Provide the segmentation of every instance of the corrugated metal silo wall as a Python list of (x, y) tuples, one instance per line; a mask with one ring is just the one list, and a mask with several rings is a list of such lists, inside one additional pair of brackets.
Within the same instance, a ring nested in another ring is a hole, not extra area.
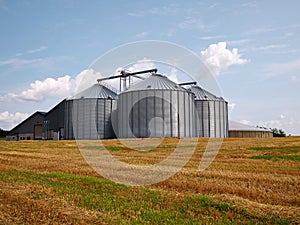
[(135, 91), (120, 93), (118, 100), (118, 137), (123, 138), (148, 137), (191, 137), (196, 136), (194, 102), (194, 95), (185, 91), (163, 90), (142, 90), (140, 91)]
[(66, 118), (65, 123), (66, 131), (66, 139), (83, 139), (87, 140), (98, 139), (113, 138), (114, 134), (111, 123), (111, 114), (115, 107), (114, 100), (110, 99), (87, 99), (84, 98), (80, 99), (69, 100), (66, 105)]
[(228, 103), (225, 101), (219, 101), (220, 105), (219, 115), (220, 121), (219, 125), (220, 129), (219, 137), (224, 137), (224, 138), (228, 137)]
[(229, 118), (228, 111), (228, 102), (224, 101), (223, 103), (224, 109), (224, 114), (225, 112), (223, 119), (224, 117), (224, 127), (225, 125), (224, 130), (225, 134), (224, 137), (228, 137), (229, 135), (229, 121), (228, 116)]
[(196, 100), (195, 103), (197, 132), (197, 136), (200, 137), (204, 137), (221, 138), (228, 137), (228, 115), (227, 102), (223, 101), (205, 100)]

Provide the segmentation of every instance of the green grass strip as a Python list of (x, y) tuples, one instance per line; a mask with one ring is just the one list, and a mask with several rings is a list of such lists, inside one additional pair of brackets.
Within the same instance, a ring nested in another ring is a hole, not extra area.
[[(28, 183), (38, 187), (45, 186), (51, 188), (55, 194), (75, 205), (89, 210), (100, 211), (104, 216), (100, 217), (98, 223), (119, 224), (290, 224), (287, 219), (276, 216), (255, 216), (248, 213), (247, 211), (238, 209), (227, 203), (214, 202), (210, 197), (197, 194), (189, 196), (169, 192), (150, 189), (146, 187), (129, 187), (121, 184), (117, 184), (105, 179), (88, 176), (80, 176), (56, 172), (48, 173), (41, 173), (30, 171), (25, 171), (12, 170), (0, 173), (0, 181), (17, 185), (20, 183)], [(37, 199), (42, 200), (47, 197), (45, 193), (36, 188), (27, 195), (33, 199)]]
[(256, 156), (252, 156), (251, 159), (260, 159), (269, 160), (273, 160), (277, 161), (278, 160), (287, 160), (300, 161), (300, 156), (298, 155), (260, 155)]

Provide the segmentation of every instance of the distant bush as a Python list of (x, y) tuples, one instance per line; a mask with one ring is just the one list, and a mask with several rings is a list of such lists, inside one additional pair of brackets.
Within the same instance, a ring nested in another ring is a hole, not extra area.
[(272, 129), (271, 127), (270, 129), (273, 133), (273, 137), (285, 137), (286, 135), (284, 131), (280, 129), (274, 128)]

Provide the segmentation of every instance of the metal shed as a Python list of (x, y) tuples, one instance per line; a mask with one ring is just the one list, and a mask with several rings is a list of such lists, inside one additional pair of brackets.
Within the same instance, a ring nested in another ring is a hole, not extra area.
[(147, 137), (191, 137), (195, 136), (194, 103), (194, 95), (170, 80), (165, 76), (154, 73), (146, 79), (141, 81), (119, 95), (118, 101), (118, 137), (122, 138)]
[(111, 114), (116, 108), (115, 100), (117, 99), (117, 94), (105, 86), (98, 83), (83, 91), (75, 95), (74, 97), (67, 99), (65, 107), (65, 139), (101, 139), (110, 138), (114, 137), (114, 134), (111, 123)]
[(256, 127), (247, 125), (237, 122), (233, 121), (229, 121), (229, 137), (234, 138), (269, 138), (273, 137), (273, 133), (269, 130)]
[(192, 85), (189, 90), (195, 95), (196, 124), (197, 136), (200, 137), (206, 137), (221, 138), (228, 137), (228, 104), (222, 97), (218, 97), (196, 85)]

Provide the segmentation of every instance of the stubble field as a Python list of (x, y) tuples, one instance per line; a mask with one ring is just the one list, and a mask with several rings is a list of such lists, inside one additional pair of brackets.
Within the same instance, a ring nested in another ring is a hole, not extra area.
[[(132, 187), (115, 183), (103, 178), (91, 168), (87, 162), (82, 157), (75, 141), (31, 141), (9, 142), (0, 139), (0, 224), (300, 224), (300, 137), (288, 137), (284, 138), (256, 139), (224, 139), (221, 149), (212, 164), (203, 173), (198, 170), (199, 164), (209, 139), (201, 138), (197, 143), (196, 149), (191, 159), (181, 171), (169, 179), (154, 185), (143, 187)], [(159, 162), (168, 156), (176, 147), (178, 140), (170, 138), (163, 140), (159, 146), (152, 149), (155, 139), (131, 140), (137, 145), (150, 151), (135, 151), (123, 146), (118, 140), (107, 140), (103, 141), (106, 147), (115, 158), (128, 163), (148, 165)], [(185, 141), (183, 148), (189, 148), (189, 141)]]

